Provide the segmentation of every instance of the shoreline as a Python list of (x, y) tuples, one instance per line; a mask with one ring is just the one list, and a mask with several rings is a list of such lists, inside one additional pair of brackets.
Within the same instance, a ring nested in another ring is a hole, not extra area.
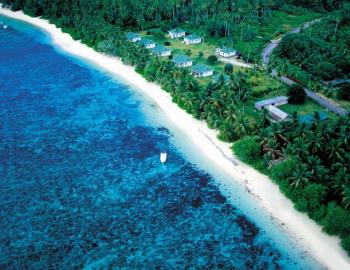
[(237, 160), (230, 149), (230, 144), (219, 141), (217, 137), (217, 132), (208, 128), (205, 122), (197, 120), (173, 103), (169, 94), (156, 84), (148, 82), (130, 66), (123, 64), (118, 58), (105, 55), (97, 52), (78, 41), (74, 41), (69, 34), (64, 33), (54, 25), (43, 19), (29, 17), (21, 11), (13, 12), (4, 8), (0, 5), (0, 14), (10, 18), (20, 20), (31, 24), (49, 33), (54, 44), (64, 51), (90, 62), (108, 72), (119, 77), (121, 81), (132, 87), (139, 89), (153, 100), (179, 130), (183, 132), (208, 160), (230, 177), (232, 181), (237, 182), (248, 189), (254, 197), (258, 198), (261, 205), (266, 211), (271, 216), (280, 224), (284, 224), (283, 229), (291, 236), (320, 263), (330, 269), (350, 269), (350, 259), (340, 246), (338, 238), (329, 236), (321, 231), (321, 227), (305, 215), (294, 209), (292, 202), (281, 193), (278, 187), (265, 175), (258, 172), (251, 167)]

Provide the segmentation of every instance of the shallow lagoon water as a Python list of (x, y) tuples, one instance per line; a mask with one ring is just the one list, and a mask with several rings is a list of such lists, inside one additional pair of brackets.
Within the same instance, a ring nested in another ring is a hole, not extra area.
[[(224, 184), (226, 179), (191, 147), (186, 138), (161, 116), (159, 109), (146, 97), (137, 91), (126, 86), (117, 79), (52, 47), (48, 36), (27, 24), (0, 17), (10, 28), (0, 31), (0, 186), (2, 193), (0, 197), (0, 269), (240, 269), (322, 269), (317, 264), (268, 218), (244, 189), (237, 184), (234, 196), (230, 196)], [(169, 159), (165, 165), (160, 165), (159, 156), (160, 151), (167, 151)]]

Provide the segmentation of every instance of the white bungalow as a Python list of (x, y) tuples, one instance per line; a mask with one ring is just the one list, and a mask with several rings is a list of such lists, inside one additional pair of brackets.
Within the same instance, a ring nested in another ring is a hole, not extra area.
[(173, 57), (172, 61), (174, 62), (177, 67), (187, 67), (192, 66), (193, 62), (191, 58), (190, 58), (185, 55), (177, 55)]
[(227, 58), (232, 57), (237, 55), (237, 51), (231, 48), (227, 47), (221, 47), (216, 49), (217, 54), (223, 57)]
[(132, 42), (136, 42), (141, 40), (141, 36), (139, 34), (132, 32), (128, 32), (126, 35), (126, 36), (128, 40), (128, 41)]
[(142, 39), (138, 41), (141, 45), (148, 49), (150, 49), (155, 48), (156, 44), (155, 42), (149, 39), (143, 38)]
[(192, 75), (195, 77), (205, 77), (212, 76), (213, 74), (213, 70), (207, 66), (203, 64), (197, 64), (192, 67)]
[(182, 29), (178, 28), (174, 28), (176, 29), (169, 30), (168, 33), (169, 37), (173, 39), (178, 38), (184, 37), (186, 35), (186, 31)]
[(171, 50), (161, 45), (157, 45), (152, 49), (152, 53), (158, 56), (164, 57), (172, 55), (171, 54)]
[(190, 45), (196, 44), (200, 44), (202, 42), (202, 38), (194, 34), (184, 37), (184, 40), (185, 44)]

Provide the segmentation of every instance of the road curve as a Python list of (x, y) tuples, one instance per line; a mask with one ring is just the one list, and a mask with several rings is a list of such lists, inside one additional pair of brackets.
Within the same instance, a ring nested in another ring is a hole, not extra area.
[(273, 50), (277, 47), (278, 47), (279, 43), (282, 39), (285, 36), (289, 34), (295, 33), (299, 33), (301, 30), (302, 29), (306, 29), (313, 25), (321, 20), (321, 18), (320, 18), (304, 23), (302, 26), (295, 28), (281, 37), (281, 38), (273, 40), (267, 45), (263, 51), (262, 56), (262, 57), (263, 64), (269, 64), (270, 58)]
[[(304, 89), (308, 97), (318, 103), (323, 107), (341, 116), (344, 116), (350, 113), (348, 111), (342, 108), (336, 103), (326, 98), (321, 95), (306, 88)], [(272, 41), (266, 46), (262, 54), (262, 61), (264, 65), (269, 65), (271, 55), (274, 49), (278, 47), (279, 43), (283, 37), (289, 34), (294, 33), (299, 33), (303, 27), (304, 30), (321, 20), (320, 18), (309, 22), (304, 23), (301, 27), (297, 27), (280, 38)], [(296, 82), (284, 76), (278, 77), (277, 69), (272, 69), (271, 76), (276, 77), (282, 82), (288, 85), (296, 84)]]

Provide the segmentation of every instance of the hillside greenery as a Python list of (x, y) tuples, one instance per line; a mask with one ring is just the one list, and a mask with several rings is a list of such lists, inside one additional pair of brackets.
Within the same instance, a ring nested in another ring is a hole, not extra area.
[[(233, 146), (236, 154), (259, 170), (270, 174), (271, 178), (278, 183), (283, 193), (295, 202), (295, 207), (300, 211), (307, 212), (309, 216), (321, 224), (327, 233), (339, 235), (346, 250), (350, 252), (350, 146), (350, 117), (338, 118), (320, 121), (317, 113), (312, 124), (300, 124), (295, 114), (291, 122), (277, 124), (271, 123), (265, 110), (258, 114), (254, 109), (254, 98), (274, 96), (288, 91), (273, 80), (254, 70), (229, 72), (230, 81), (226, 84), (222, 78), (216, 84), (209, 80), (193, 78), (186, 69), (179, 69), (168, 59), (151, 56), (147, 50), (133, 43), (126, 41), (125, 32), (131, 30), (143, 32), (149, 29), (165, 30), (181, 25), (188, 26), (188, 30), (198, 28), (210, 39), (222, 38), (234, 41), (238, 32), (242, 34), (237, 44), (244, 42), (254, 43), (260, 33), (266, 32), (266, 38), (283, 33), (286, 29), (290, 30), (291, 25), (276, 32), (272, 26), (276, 17), (288, 14), (287, 18), (291, 21), (293, 17), (302, 18), (314, 18), (318, 13), (341, 7), (341, 1), (283, 1), (237, 0), (217, 1), (211, 0), (175, 1), (165, 0), (161, 1), (91, 0), (87, 1), (59, 0), (2, 0), (14, 10), (22, 9), (28, 14), (34, 16), (42, 16), (83, 42), (99, 51), (120, 57), (124, 63), (135, 66), (137, 72), (141, 74), (149, 81), (156, 82), (171, 95), (174, 102), (198, 119), (205, 120), (210, 128), (219, 130), (220, 139), (230, 142), (238, 141)], [(162, 31), (154, 34), (159, 40), (163, 40)], [(310, 69), (319, 65), (311, 58)], [(291, 61), (303, 61), (303, 57), (292, 59), (293, 55), (289, 55)], [(304, 108), (316, 106), (307, 101)], [(255, 51), (259, 46), (252, 45), (249, 50)], [(338, 65), (338, 61), (332, 62), (325, 57), (325, 61)], [(340, 25), (336, 35), (340, 35), (342, 31)], [(196, 57), (206, 59), (196, 51)], [(267, 42), (262, 39), (261, 45)], [(319, 54), (323, 57), (322, 49)], [(225, 69), (223, 64), (220, 69)]]
[(314, 78), (327, 81), (337, 78), (347, 78), (350, 74), (350, 53), (349, 49), (350, 33), (350, 6), (341, 10), (337, 15), (325, 18), (318, 23), (300, 33), (292, 34), (287, 35), (281, 42), (280, 46), (276, 50), (277, 57), (286, 58), (292, 64), (300, 67), (304, 70), (312, 74)]
[(338, 1), (314, 1), (316, 5), (310, 5), (305, 1), (280, 1), (276, 0), (270, 1), (253, 0), (249, 1), (243, 0), (225, 0), (221, 1), (211, 0), (204, 1), (200, 0), (185, 1), (175, 0), (153, 1), (145, 0), (140, 1), (126, 0), (89, 0), (87, 5), (85, 0), (74, 1), (50, 0), (3, 0), (4, 3), (11, 4), (12, 10), (23, 9), (27, 14), (49, 18), (58, 25), (70, 31), (76, 38), (92, 45), (100, 42), (104, 37), (95, 32), (98, 28), (100, 33), (102, 25), (108, 25), (134, 31), (142, 31), (146, 29), (158, 28), (163, 31), (180, 26), (191, 32), (195, 32), (205, 38), (222, 38), (222, 42), (235, 47), (250, 61), (259, 59), (261, 50), (266, 42), (279, 34), (285, 33), (304, 22), (321, 16), (315, 11), (325, 10), (323, 2), (335, 3)]
[(348, 111), (350, 108), (350, 94), (347, 86), (333, 86), (332, 81), (345, 80), (350, 78), (350, 53), (349, 49), (350, 39), (350, 3), (346, 2), (341, 9), (327, 14), (318, 22), (313, 25), (309, 28), (303, 30), (299, 33), (293, 33), (288, 35), (283, 38), (279, 46), (275, 51), (273, 57), (273, 64), (281, 74), (294, 78), (299, 82), (335, 101)]

